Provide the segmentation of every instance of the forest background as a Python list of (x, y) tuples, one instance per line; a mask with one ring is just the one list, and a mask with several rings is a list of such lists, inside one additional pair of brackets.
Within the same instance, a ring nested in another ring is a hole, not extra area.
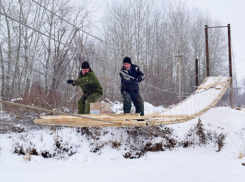
[[(200, 85), (206, 76), (205, 33), (205, 25), (220, 26), (222, 22), (213, 19), (207, 14), (196, 8), (189, 8), (183, 0), (163, 0), (144, 0), (140, 1), (130, 0), (123, 2), (119, 0), (111, 1), (101, 10), (100, 5), (86, 0), (77, 2), (73, 0), (1, 0), (0, 29), (0, 70), (1, 94), (3, 100), (10, 100), (22, 97), (22, 103), (38, 106), (44, 108), (61, 110), (65, 108), (75, 112), (77, 102), (82, 94), (79, 88), (67, 84), (66, 79), (77, 79), (82, 61), (88, 61), (98, 77), (104, 90), (103, 101), (121, 101), (119, 72), (122, 66), (122, 61), (125, 56), (131, 57), (133, 64), (137, 64), (146, 76), (146, 80), (140, 84), (141, 93), (145, 101), (157, 106), (161, 105), (165, 107), (175, 104), (189, 96), (196, 88), (196, 75), (195, 60), (198, 59), (198, 68), (199, 72), (198, 79)], [(227, 29), (209, 29), (209, 40), (210, 76), (229, 76), (228, 57)], [(245, 105), (245, 93), (236, 89), (236, 76), (234, 71), (233, 81), (235, 106)], [(229, 89), (221, 101), (219, 105), (229, 105)]]

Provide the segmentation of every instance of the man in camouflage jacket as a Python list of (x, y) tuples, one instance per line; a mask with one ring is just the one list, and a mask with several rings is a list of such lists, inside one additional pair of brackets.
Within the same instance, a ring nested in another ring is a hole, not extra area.
[(81, 98), (78, 102), (78, 114), (90, 114), (90, 103), (95, 103), (101, 98), (103, 94), (103, 90), (101, 86), (97, 77), (94, 72), (90, 67), (89, 63), (85, 61), (85, 62), (82, 63), (81, 67), (82, 69), (80, 73), (79, 72), (79, 77), (75, 80), (68, 80), (67, 83), (69, 84), (73, 84), (73, 86), (80, 86), (83, 92), (83, 96)]

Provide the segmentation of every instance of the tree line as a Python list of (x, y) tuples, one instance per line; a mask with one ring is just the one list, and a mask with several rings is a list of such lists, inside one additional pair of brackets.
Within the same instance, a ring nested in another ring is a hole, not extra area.
[[(103, 16), (97, 16), (98, 7), (88, 1), (60, 0), (1, 0), (0, 33), (1, 94), (4, 100), (8, 100), (18, 97), (23, 97), (31, 103), (35, 102), (38, 106), (53, 108), (65, 107), (74, 108), (81, 94), (79, 88), (75, 88), (66, 84), (66, 80), (77, 78), (82, 61), (88, 61), (100, 80), (104, 91), (103, 100), (121, 101), (119, 71), (122, 66), (122, 60), (126, 55), (132, 59), (133, 64), (137, 64), (146, 76), (145, 82), (140, 85), (144, 100), (153, 104), (167, 106), (178, 102), (180, 88), (182, 100), (195, 90), (195, 59), (199, 59), (199, 84), (205, 79), (206, 75), (205, 37), (204, 30), (205, 25), (220, 26), (221, 22), (214, 20), (208, 15), (195, 8), (189, 8), (184, 1), (176, 0), (172, 1), (148, 0), (137, 1), (133, 0), (122, 1), (118, 0), (108, 2), (104, 8)], [(216, 76), (221, 75), (228, 76), (227, 35), (226, 31), (222, 29), (214, 29), (209, 31), (210, 76)]]

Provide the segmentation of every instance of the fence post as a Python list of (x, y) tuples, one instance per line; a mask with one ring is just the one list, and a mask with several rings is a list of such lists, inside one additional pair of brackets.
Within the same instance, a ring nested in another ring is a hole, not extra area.
[(198, 59), (195, 60), (196, 74), (196, 87), (197, 89), (199, 84), (198, 81)]
[(209, 53), (208, 38), (208, 27), (209, 26), (205, 25), (205, 38), (206, 52), (206, 73), (208, 78), (210, 76), (209, 69)]
[(230, 102), (231, 108), (234, 108), (233, 95), (233, 80), (232, 75), (233, 77), (232, 72), (232, 66), (231, 51), (231, 39), (230, 28), (230, 24), (227, 25), (228, 29), (228, 45), (229, 61), (229, 71), (231, 79), (230, 86)]

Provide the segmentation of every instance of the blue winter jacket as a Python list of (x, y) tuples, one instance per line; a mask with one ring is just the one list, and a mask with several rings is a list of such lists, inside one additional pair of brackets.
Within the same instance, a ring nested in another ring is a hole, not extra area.
[[(125, 91), (123, 90), (130, 92), (137, 92), (139, 91), (139, 87), (138, 82), (140, 82), (145, 79), (145, 77), (143, 73), (142, 73), (137, 65), (131, 64), (130, 70), (126, 70), (123, 65), (121, 72), (123, 72), (124, 73), (120, 73), (121, 81), (121, 91)], [(134, 78), (131, 78), (126, 75), (128, 75)]]

